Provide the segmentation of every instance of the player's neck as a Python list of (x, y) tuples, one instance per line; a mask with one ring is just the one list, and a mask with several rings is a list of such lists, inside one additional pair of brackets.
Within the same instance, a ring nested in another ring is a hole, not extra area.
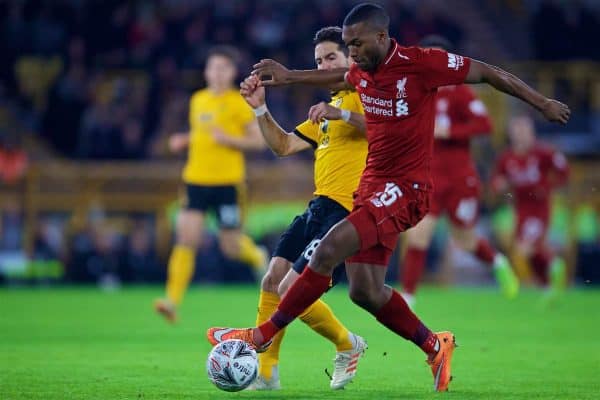
[(228, 91), (231, 88), (228, 86), (222, 86), (224, 87), (218, 86), (209, 86), (208, 89), (211, 93), (217, 96), (221, 95)]

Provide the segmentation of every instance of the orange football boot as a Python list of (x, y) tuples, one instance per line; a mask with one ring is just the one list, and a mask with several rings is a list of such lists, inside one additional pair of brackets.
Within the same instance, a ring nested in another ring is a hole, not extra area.
[(208, 329), (206, 335), (209, 342), (214, 346), (224, 341), (232, 339), (237, 339), (242, 340), (251, 345), (257, 353), (261, 353), (267, 350), (272, 341), (269, 341), (262, 345), (258, 345), (254, 342), (253, 335), (253, 328), (246, 328), (242, 329), (230, 328), (214, 327)]
[(435, 334), (438, 339), (440, 347), (436, 355), (426, 361), (430, 365), (434, 379), (434, 391), (448, 391), (449, 382), (452, 380), (451, 369), (451, 363), (454, 349), (457, 347), (454, 334), (450, 332), (440, 332)]

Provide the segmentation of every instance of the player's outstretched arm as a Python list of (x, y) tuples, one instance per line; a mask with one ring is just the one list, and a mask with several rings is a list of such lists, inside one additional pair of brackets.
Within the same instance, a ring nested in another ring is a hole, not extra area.
[(174, 153), (179, 153), (188, 148), (190, 140), (189, 132), (178, 132), (171, 135), (168, 140), (168, 146), (170, 151)]
[(348, 70), (347, 68), (340, 68), (329, 70), (290, 70), (281, 64), (271, 59), (264, 59), (254, 65), (253, 75), (257, 75), (260, 79), (263, 86), (277, 86), (295, 84), (302, 84), (318, 86), (326, 88), (334, 87), (345, 83), (345, 75)]
[(486, 83), (492, 86), (498, 90), (525, 101), (543, 114), (548, 121), (566, 124), (570, 117), (571, 112), (568, 106), (556, 100), (548, 98), (538, 92), (514, 75), (497, 67), (476, 60), (472, 60), (469, 72), (465, 80), (466, 83)]
[(299, 138), (292, 133), (286, 132), (271, 115), (267, 108), (265, 98), (265, 88), (258, 85), (259, 81), (257, 76), (252, 75), (244, 80), (240, 85), (240, 93), (246, 101), (254, 110), (257, 117), (258, 126), (261, 133), (269, 148), (277, 155), (281, 157), (293, 154), (306, 149), (310, 148), (310, 144)]
[(362, 132), (366, 132), (366, 124), (364, 115), (358, 113), (340, 109), (324, 102), (320, 102), (310, 108), (308, 115), (308, 119), (315, 123), (320, 123), (323, 119), (332, 120), (342, 120), (358, 129)]

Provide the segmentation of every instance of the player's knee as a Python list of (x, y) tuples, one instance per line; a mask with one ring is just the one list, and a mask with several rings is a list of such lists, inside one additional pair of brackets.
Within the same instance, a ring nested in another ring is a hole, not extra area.
[(291, 283), (285, 280), (281, 281), (279, 285), (278, 284), (277, 292), (280, 297), (280, 298), (284, 296), (288, 289)]
[(352, 301), (359, 306), (367, 310), (375, 309), (375, 300), (373, 292), (370, 288), (362, 286), (356, 285), (351, 285), (349, 291), (349, 296)]
[(219, 247), (224, 256), (232, 259), (237, 257), (239, 253), (239, 247), (236, 242), (235, 244), (233, 241), (220, 239), (222, 240), (219, 240)]
[(311, 268), (315, 271), (324, 274), (330, 274), (335, 266), (340, 261), (336, 259), (336, 251), (335, 246), (327, 242), (322, 241), (316, 249), (311, 258), (309, 263)]
[(177, 244), (190, 248), (196, 249), (200, 246), (201, 238), (201, 233), (198, 231), (190, 229), (180, 229), (177, 235)]
[(269, 265), (268, 270), (264, 276), (261, 282), (261, 290), (274, 293), (278, 293), (279, 288), (283, 278), (288, 269), (286, 264), (285, 266), (283, 262), (279, 262), (273, 259)]

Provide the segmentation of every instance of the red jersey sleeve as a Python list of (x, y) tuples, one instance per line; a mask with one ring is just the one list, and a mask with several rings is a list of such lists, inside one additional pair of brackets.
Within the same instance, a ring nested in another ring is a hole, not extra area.
[(355, 87), (356, 87), (359, 81), (359, 79), (357, 75), (359, 70), (357, 65), (353, 63), (350, 67), (350, 69), (346, 72), (345, 77), (345, 81), (349, 84)]
[(469, 71), (471, 61), (470, 58), (447, 52), (443, 50), (429, 48), (431, 49), (421, 49), (420, 60), (425, 85), (429, 90), (442, 86), (455, 85), (463, 83)]
[(476, 96), (472, 89), (465, 85), (461, 85), (460, 90), (456, 94), (456, 101), (461, 114), (459, 118), (451, 121), (449, 134), (451, 139), (466, 139), (478, 135), (489, 134), (493, 129), (491, 121), (484, 103)]
[(551, 183), (553, 187), (559, 187), (564, 185), (567, 183), (569, 175), (569, 168), (567, 160), (563, 153), (550, 147), (547, 151), (546, 160), (547, 169), (551, 175)]

